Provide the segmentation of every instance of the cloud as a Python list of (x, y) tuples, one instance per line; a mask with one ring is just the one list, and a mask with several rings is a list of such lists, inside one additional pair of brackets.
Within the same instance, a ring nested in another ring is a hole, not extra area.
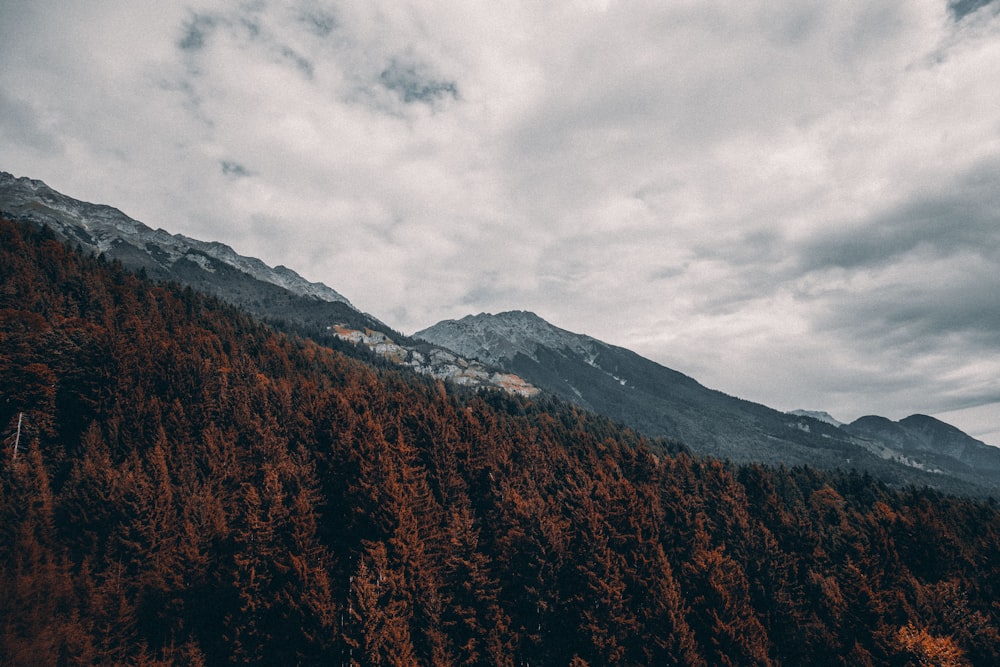
[(960, 20), (984, 7), (993, 4), (993, 0), (949, 0), (948, 7), (955, 20)]
[(330, 36), (339, 25), (336, 15), (332, 8), (319, 6), (302, 6), (297, 8), (297, 18), (305, 25), (308, 30), (317, 36), (323, 38)]
[(975, 165), (959, 179), (941, 184), (937, 192), (917, 195), (885, 212), (866, 217), (860, 225), (850, 221), (832, 229), (819, 232), (810, 239), (802, 253), (807, 270), (835, 267), (854, 269), (890, 264), (916, 251), (939, 257), (953, 255), (960, 252), (971, 252), (988, 256), (995, 261), (1000, 260), (1000, 226), (996, 223), (1000, 208), (1000, 195), (995, 186), (1000, 180), (1000, 161), (991, 160), (983, 164)]
[(390, 90), (400, 95), (404, 103), (420, 102), (432, 104), (444, 98), (449, 97), (457, 100), (459, 96), (456, 83), (452, 81), (439, 80), (421, 71), (418, 65), (393, 58), (385, 69), (380, 73), (379, 78), (380, 83)]
[(405, 332), (468, 313), (527, 307), (567, 328), (636, 349), (730, 393), (788, 408), (825, 408), (844, 420), (868, 412), (971, 410), (996, 396), (998, 252), (1000, 161), (1000, 24), (994, 3), (917, 0), (884, 3), (568, 2), (473, 5), (451, 1), (309, 0), (275, 3), (204, 0), (156, 3), (38, 1), (5, 6), (0, 24), (0, 137), (7, 170), (41, 179), (72, 195), (117, 206), (151, 225), (229, 245), (328, 284)]
[(18, 99), (9, 98), (0, 89), (0, 138), (6, 143), (22, 146), (48, 154), (54, 154), (63, 150), (63, 145), (59, 138), (49, 129), (44, 126), (43, 114), (36, 109), (30, 104)]
[(223, 174), (236, 178), (243, 178), (251, 175), (249, 170), (241, 164), (226, 160), (221, 161), (221, 167)]
[(209, 34), (216, 26), (216, 19), (210, 15), (202, 15), (194, 14), (185, 22), (183, 34), (177, 45), (180, 49), (186, 51), (200, 51), (205, 47)]

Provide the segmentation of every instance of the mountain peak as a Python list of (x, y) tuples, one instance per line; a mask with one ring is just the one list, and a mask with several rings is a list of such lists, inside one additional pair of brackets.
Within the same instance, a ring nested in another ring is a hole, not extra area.
[(37, 190), (44, 188), (44, 189), (52, 190), (42, 181), (25, 177), (17, 177), (10, 173), (4, 171), (0, 171), (0, 186), (8, 187), (13, 184), (26, 188)]
[(539, 346), (556, 350), (568, 349), (585, 355), (596, 341), (587, 336), (570, 332), (554, 326), (533, 312), (520, 310), (513, 310), (494, 314), (484, 312), (477, 315), (468, 315), (458, 320), (445, 320), (413, 334), (418, 338), (452, 350), (464, 356), (495, 364), (505, 360), (513, 360), (519, 353), (535, 360)]
[(851, 433), (864, 437), (876, 439), (888, 444), (897, 451), (909, 454), (920, 454), (939, 463), (940, 457), (949, 457), (979, 472), (1000, 472), (1000, 450), (970, 436), (956, 427), (926, 415), (915, 414), (896, 422), (883, 417), (870, 416), (862, 417), (846, 427)]
[(529, 324), (534, 326), (551, 327), (553, 326), (535, 313), (527, 310), (510, 310), (497, 313), (481, 312), (475, 315), (471, 314), (465, 316), (457, 321), (468, 323), (480, 323), (484, 326), (495, 328), (501, 328), (505, 326), (524, 325)]
[(910, 428), (923, 429), (934, 429), (945, 432), (961, 432), (959, 429), (947, 423), (930, 416), (922, 414), (913, 414), (899, 421), (900, 424)]

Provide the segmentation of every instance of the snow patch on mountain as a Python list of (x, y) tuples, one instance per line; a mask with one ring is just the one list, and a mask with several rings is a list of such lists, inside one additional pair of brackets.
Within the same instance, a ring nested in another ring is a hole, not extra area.
[(208, 257), (202, 254), (190, 252), (184, 255), (184, 258), (196, 264), (208, 273), (215, 273), (216, 269), (215, 267)]

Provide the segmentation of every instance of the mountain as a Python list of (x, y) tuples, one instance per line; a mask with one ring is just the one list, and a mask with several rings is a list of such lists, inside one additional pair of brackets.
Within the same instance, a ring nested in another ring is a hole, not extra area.
[(402, 365), (435, 378), (446, 379), (471, 388), (496, 388), (524, 395), (536, 393), (537, 389), (510, 373), (500, 373), (475, 360), (464, 359), (424, 342), (411, 340), (370, 315), (356, 309), (344, 295), (321, 283), (310, 282), (285, 266), (270, 267), (258, 259), (240, 255), (228, 246), (217, 242), (208, 242), (150, 227), (109, 206), (87, 203), (61, 194), (40, 181), (0, 172), (0, 212), (7, 218), (49, 228), (61, 241), (80, 246), (83, 251), (117, 261), (158, 281), (173, 281), (212, 295), (279, 326), (320, 339), (337, 339), (354, 344), (393, 364)]
[[(839, 427), (839, 422), (821, 413), (784, 413), (707, 388), (691, 378), (621, 348), (555, 327), (533, 314), (519, 311), (492, 316), (484, 314), (440, 323), (409, 338), (353, 306), (345, 296), (323, 284), (309, 282), (287, 267), (269, 267), (258, 259), (242, 256), (221, 243), (202, 241), (148, 227), (112, 207), (83, 202), (54, 191), (41, 182), (0, 172), (0, 211), (9, 218), (52, 229), (56, 237), (84, 251), (116, 261), (157, 281), (172, 281), (218, 297), (286, 331), (302, 334), (357, 356), (409, 369), (472, 389), (488, 388), (531, 397), (543, 390), (650, 435), (675, 439), (699, 452), (736, 461), (811, 465), (826, 469), (857, 467), (893, 484), (923, 484), (957, 493), (988, 493), (1000, 486), (1000, 471), (993, 467), (990, 451), (978, 449), (951, 433), (950, 446), (931, 453), (884, 434)], [(956, 459), (954, 452), (964, 448), (969, 453)]]
[(956, 462), (973, 472), (1000, 474), (1000, 448), (993, 447), (973, 438), (955, 427), (929, 416), (916, 414), (896, 422), (880, 416), (866, 416), (844, 426), (844, 430), (855, 435), (884, 445), (894, 453), (906, 457), (927, 469), (947, 471), (956, 468)]
[(133, 270), (145, 270), (153, 279), (168, 279), (192, 285), (231, 301), (249, 298), (247, 291), (232, 283), (234, 273), (242, 278), (241, 286), (248, 284), (247, 278), (281, 288), (299, 296), (353, 307), (346, 298), (324, 284), (309, 282), (286, 266), (269, 267), (258, 259), (241, 256), (228, 246), (217, 242), (206, 242), (158, 229), (154, 230), (112, 207), (81, 202), (57, 192), (41, 181), (17, 177), (0, 171), (0, 205), (7, 218), (46, 224), (63, 240), (79, 244), (87, 251), (120, 261)]
[(995, 502), (947, 496), (924, 487), (895, 491), (861, 474), (729, 464), (656, 443), (562, 400), (458, 390), (395, 366), (368, 364), (300, 336), (286, 335), (214, 297), (171, 283), (157, 283), (55, 240), (50, 229), (0, 220), (0, 600), (0, 664), (5, 665), (639, 665), (997, 665), (1000, 661), (1000, 513)]
[(844, 428), (826, 413), (809, 412), (785, 413), (705, 387), (693, 379), (623, 348), (558, 328), (531, 312), (515, 311), (443, 321), (413, 335), (419, 338), (515, 373), (539, 388), (628, 425), (648, 435), (676, 439), (694, 451), (735, 461), (795, 465), (805, 464), (825, 468), (859, 468), (896, 484), (924, 484), (963, 493), (979, 487), (979, 494), (1000, 488), (1000, 468), (970, 466), (968, 460), (953, 455), (960, 449), (985, 461), (1000, 450), (975, 448), (972, 439), (953, 428), (945, 434), (934, 433), (951, 443), (950, 448), (941, 448), (932, 466), (923, 458), (913, 456), (917, 445), (903, 446), (884, 432), (866, 431), (861, 428)]

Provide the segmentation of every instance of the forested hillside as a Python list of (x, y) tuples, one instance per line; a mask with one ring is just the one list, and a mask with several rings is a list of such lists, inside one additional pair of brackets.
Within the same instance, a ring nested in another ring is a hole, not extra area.
[(866, 476), (729, 464), (691, 456), (679, 445), (652, 442), (566, 404), (489, 392), (472, 394), (404, 372), (372, 367), (309, 341), (275, 333), (243, 313), (189, 289), (150, 283), (113, 264), (78, 254), (39, 230), (2, 222), (0, 226), (0, 648), (0, 664), (216, 664), (507, 665), (1000, 664), (1000, 514), (995, 503), (952, 498), (925, 490), (891, 491)]

